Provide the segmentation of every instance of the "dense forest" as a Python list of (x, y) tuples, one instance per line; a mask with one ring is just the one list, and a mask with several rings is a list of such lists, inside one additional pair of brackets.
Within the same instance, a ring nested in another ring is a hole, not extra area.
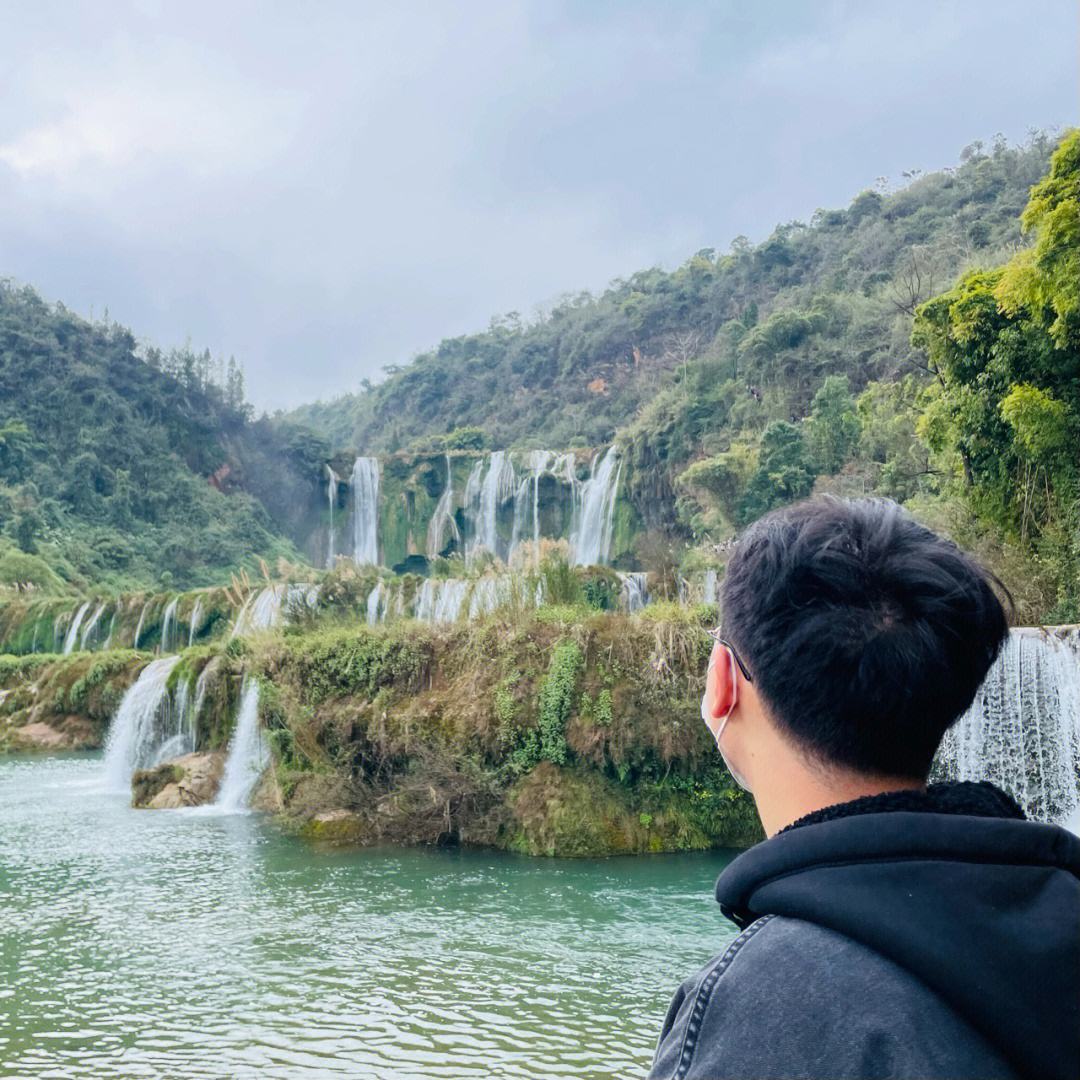
[(227, 578), (231, 571), (256, 557), (296, 557), (289, 538), (317, 487), (314, 480), (328, 451), (320, 438), (283, 420), (251, 419), (239, 367), (231, 360), (221, 373), (209, 356), (186, 349), (167, 354), (139, 347), (130, 331), (111, 322), (91, 323), (56, 305), (47, 304), (30, 288), (0, 283), (0, 581), (53, 590), (207, 584)]
[(791, 221), (755, 247), (740, 236), (726, 253), (704, 248), (674, 271), (645, 270), (615, 282), (599, 297), (584, 293), (565, 297), (547, 313), (530, 322), (513, 313), (494, 319), (486, 332), (446, 340), (373, 387), (329, 402), (300, 407), (292, 416), (325, 433), (334, 443), (373, 452), (422, 447), (461, 426), (479, 426), (494, 447), (566, 448), (604, 444), (695, 360), (715, 361), (715, 377), (760, 390), (763, 409), (783, 418), (804, 413), (820, 380), (829, 373), (849, 373), (855, 385), (917, 369), (922, 359), (910, 343), (910, 320), (916, 306), (950, 285), (968, 264), (997, 265), (1021, 242), (1020, 218), (1031, 185), (1045, 172), (1053, 141), (1039, 134), (1022, 147), (971, 145), (956, 169), (907, 179), (901, 191), (865, 190), (845, 209), (818, 211), (809, 224)]
[(631, 563), (653, 573), (659, 595), (672, 592), (677, 573), (722, 566), (725, 544), (737, 530), (770, 508), (817, 491), (891, 496), (980, 553), (1012, 589), (1022, 621), (1080, 619), (1077, 446), (1080, 442), (1078, 135), (1060, 141), (1035, 133), (1024, 146), (972, 144), (955, 168), (862, 192), (844, 209), (817, 211), (810, 223), (786, 223), (756, 247), (740, 237), (725, 254), (705, 248), (672, 272), (651, 269), (615, 282), (601, 295), (575, 294), (531, 322), (511, 313), (477, 334), (449, 340), (361, 392), (271, 418), (251, 416), (239, 368), (183, 348), (164, 355), (110, 322), (90, 323), (10, 282), (0, 286), (0, 579), (54, 589), (184, 587), (217, 582), (259, 559), (294, 558), (325, 503), (325, 461), (346, 468), (352, 454), (508, 448), (565, 450), (619, 443), (626, 465), (623, 482), (640, 529)]
[(630, 453), (629, 492), (649, 531), (639, 539), (640, 564), (655, 572), (710, 563), (737, 529), (773, 507), (817, 491), (891, 496), (980, 553), (1012, 588), (1021, 620), (1080, 618), (1076, 482), (1077, 408), (1076, 270), (1061, 253), (1078, 247), (1077, 135), (1067, 135), (1046, 178), (1056, 140), (1035, 133), (1024, 146), (971, 144), (956, 169), (907, 177), (901, 190), (864, 190), (845, 209), (817, 211), (811, 223), (791, 222), (754, 247), (741, 237), (724, 254), (705, 248), (671, 273), (654, 268), (613, 283), (601, 296), (571, 296), (531, 323), (512, 312), (481, 333), (449, 340), (362, 392), (296, 410), (292, 419), (314, 426), (336, 445), (384, 451), (474, 447), (586, 447), (617, 439)]

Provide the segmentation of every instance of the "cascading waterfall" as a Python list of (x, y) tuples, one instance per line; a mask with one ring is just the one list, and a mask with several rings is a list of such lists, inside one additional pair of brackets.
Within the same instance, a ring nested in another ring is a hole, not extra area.
[(529, 465), (531, 476), (533, 501), (532, 505), (534, 561), (539, 562), (540, 552), (539, 544), (540, 538), (539, 487), (541, 477), (546, 470), (552, 455), (549, 451), (531, 451), (529, 458)]
[(258, 722), (259, 689), (257, 681), (247, 678), (244, 683), (234, 731), (230, 743), (221, 783), (214, 807), (220, 812), (233, 813), (245, 811), (251, 796), (261, 776), (269, 764), (269, 753)]
[(385, 590), (383, 584), (380, 580), (369, 593), (366, 602), (366, 617), (368, 625), (375, 625), (385, 617), (385, 606), (384, 596)]
[(202, 604), (201, 597), (197, 597), (194, 604), (190, 617), (189, 624), (188, 647), (192, 646), (201, 624)]
[(333, 568), (336, 556), (335, 551), (335, 527), (334, 518), (337, 502), (340, 477), (330, 465), (326, 464), (329, 509), (328, 552), (327, 561), (327, 568)]
[(969, 710), (946, 734), (935, 764), (935, 776), (965, 780), (991, 780), (1012, 795), (1033, 819), (1080, 826), (1080, 642), (1075, 628), (1061, 639), (1039, 630), (1013, 630)]
[(516, 486), (516, 475), (510, 456), (504, 451), (494, 451), (490, 456), (487, 471), (481, 484), (479, 480), (483, 462), (478, 462), (470, 475), (466, 489), (466, 503), (471, 529), (471, 533), (466, 552), (466, 563), (471, 562), (483, 550), (497, 557), (509, 556), (509, 551), (501, 551), (498, 534), (498, 516), (500, 508), (514, 497)]
[(717, 588), (717, 572), (714, 568), (706, 571), (703, 588), (703, 603), (710, 605), (716, 605), (718, 595)]
[(446, 537), (448, 532), (456, 542), (460, 542), (460, 533), (454, 515), (454, 498), (452, 482), (452, 468), (450, 456), (446, 455), (447, 477), (446, 486), (441, 494), (428, 527), (426, 549), (428, 559), (437, 558), (446, 545)]
[(353, 512), (353, 559), (358, 564), (378, 565), (378, 525), (379, 467), (377, 459), (370, 457), (358, 457), (355, 461), (350, 480)]
[(609, 560), (616, 497), (622, 467), (616, 448), (613, 444), (602, 457), (594, 458), (590, 479), (581, 486), (581, 508), (571, 542), (572, 564), (581, 566), (605, 564)]
[(115, 628), (117, 614), (116, 610), (114, 610), (110, 620), (109, 628), (103, 647), (104, 650), (108, 650), (112, 644)]
[(136, 681), (125, 692), (111, 724), (105, 747), (104, 768), (106, 783), (111, 790), (130, 792), (131, 778), (134, 770), (154, 764), (160, 746), (175, 734), (167, 687), (169, 676), (180, 658), (175, 655), (154, 660), (141, 671)]
[(150, 604), (149, 598), (143, 605), (138, 619), (136, 629), (134, 635), (132, 649), (138, 649), (142, 631), (147, 612)]
[(85, 651), (92, 640), (102, 616), (107, 606), (105, 602), (101, 602), (95, 610), (91, 618), (86, 624), (82, 631), (80, 642), (80, 649)]
[(303, 606), (314, 608), (318, 603), (318, 587), (308, 584), (272, 584), (248, 596), (237, 615), (230, 637), (242, 636), (276, 627), (282, 622), (285, 610), (295, 610)]
[(63, 655), (70, 655), (74, 649), (78, 636), (80, 626), (90, 605), (89, 600), (80, 606), (71, 621), (68, 627), (63, 646)]
[(621, 584), (620, 603), (628, 613), (635, 613), (644, 608), (649, 602), (649, 596), (647, 586), (647, 574), (639, 572), (618, 573)]
[(165, 653), (172, 651), (172, 633), (176, 624), (176, 613), (180, 597), (178, 594), (169, 602), (164, 611), (160, 643), (160, 652)]

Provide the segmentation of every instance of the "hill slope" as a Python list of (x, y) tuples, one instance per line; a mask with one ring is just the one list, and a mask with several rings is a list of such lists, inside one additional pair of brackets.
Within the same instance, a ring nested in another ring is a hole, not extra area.
[(98, 585), (129, 588), (154, 584), (196, 585), (226, 578), (231, 569), (257, 556), (297, 555), (287, 535), (299, 533), (304, 509), (317, 493), (317, 476), (327, 448), (320, 441), (288, 424), (249, 420), (238, 372), (232, 366), (223, 389), (210, 380), (210, 357), (181, 352), (166, 356), (152, 350), (142, 357), (130, 332), (116, 325), (92, 324), (41, 299), (32, 289), (0, 284), (0, 579), (56, 588)]
[(779, 412), (803, 414), (816, 387), (829, 372), (848, 371), (857, 385), (911, 368), (910, 321), (915, 305), (940, 291), (972, 260), (1001, 261), (1000, 254), (1020, 240), (1019, 218), (1030, 187), (1045, 171), (1053, 140), (1039, 135), (1020, 149), (997, 143), (988, 154), (977, 143), (965, 151), (959, 168), (918, 178), (893, 195), (865, 190), (845, 210), (819, 211), (810, 224), (783, 224), (758, 247), (738, 240), (727, 255), (704, 249), (671, 273), (652, 268), (617, 281), (599, 297), (582, 294), (564, 299), (544, 318), (528, 325), (514, 315), (495, 319), (485, 332), (446, 340), (368, 391), (297, 409), (291, 417), (316, 429), (336, 444), (373, 452), (419, 447), (461, 426), (480, 426), (493, 447), (571, 447), (604, 444), (690, 360), (705, 356), (724, 357), (734, 375), (777, 395)]

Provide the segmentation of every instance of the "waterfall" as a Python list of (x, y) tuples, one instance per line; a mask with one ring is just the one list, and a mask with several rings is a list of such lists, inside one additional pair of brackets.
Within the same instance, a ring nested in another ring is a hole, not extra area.
[(117, 614), (117, 610), (114, 610), (110, 620), (109, 629), (103, 646), (103, 650), (107, 650), (110, 648), (113, 638)]
[(477, 463), (470, 475), (466, 491), (466, 502), (470, 516), (471, 538), (466, 550), (466, 561), (470, 562), (482, 549), (499, 558), (498, 513), (502, 506), (514, 496), (516, 485), (516, 477), (513, 465), (508, 454), (501, 450), (492, 452), (482, 484), (478, 483), (482, 462)]
[(428, 577), (422, 583), (416, 597), (414, 610), (416, 619), (427, 622), (433, 621), (437, 586), (436, 580)]
[(110, 727), (105, 747), (104, 772), (109, 789), (129, 791), (132, 774), (136, 769), (153, 764), (159, 745), (176, 732), (170, 730), (170, 710), (166, 687), (168, 678), (179, 659), (176, 655), (151, 661), (140, 673), (137, 679), (124, 694)]
[(329, 464), (325, 464), (328, 486), (329, 521), (327, 568), (333, 568), (335, 560), (335, 537), (334, 514), (337, 502), (340, 478), (333, 468)]
[(538, 563), (539, 559), (540, 545), (539, 484), (541, 476), (547, 469), (549, 460), (553, 456), (547, 451), (531, 451), (529, 459), (529, 465), (531, 474), (533, 502), (532, 509), (533, 527), (534, 561)]
[(189, 624), (188, 647), (192, 646), (200, 625), (202, 609), (202, 602), (201, 597), (197, 597), (190, 616)]
[(710, 569), (706, 571), (703, 588), (703, 603), (710, 605), (716, 605), (718, 595), (717, 588), (717, 573), (715, 569)]
[(179, 594), (169, 602), (164, 611), (160, 642), (160, 652), (165, 653), (170, 652), (170, 643), (171, 633), (176, 622), (176, 613), (180, 597)]
[(532, 476), (525, 475), (517, 484), (513, 497), (513, 513), (511, 538), (507, 554), (507, 563), (510, 564), (523, 534), (530, 505), (529, 493), (532, 487)]
[(581, 509), (571, 541), (572, 563), (581, 566), (606, 564), (610, 555), (614, 510), (621, 469), (616, 448), (613, 444), (602, 457), (594, 457), (590, 478), (580, 488)]
[(460, 533), (454, 515), (454, 499), (452, 483), (452, 467), (450, 457), (448, 453), (446, 459), (447, 475), (446, 486), (441, 494), (428, 527), (426, 550), (428, 559), (433, 559), (439, 556), (445, 546), (445, 540), (447, 529), (456, 542), (460, 542)]
[(138, 649), (140, 639), (146, 615), (150, 602), (149, 598), (144, 603), (141, 610), (134, 635), (132, 649)]
[(628, 613), (635, 613), (645, 607), (649, 602), (649, 596), (647, 588), (647, 574), (639, 572), (618, 573), (621, 583), (620, 602)]
[(103, 600), (95, 610), (91, 618), (86, 624), (82, 631), (80, 645), (80, 650), (86, 650), (99, 623), (103, 613), (107, 605)]
[[(281, 620), (282, 608), (286, 595), (286, 586), (277, 584), (267, 586), (247, 598), (238, 615), (232, 632), (231, 637), (244, 636), (257, 631), (269, 629), (279, 624)], [(290, 599), (292, 599), (291, 591), (294, 587), (290, 586)]]
[(269, 754), (258, 721), (259, 688), (255, 680), (247, 678), (244, 682), (234, 731), (230, 742), (222, 779), (214, 807), (222, 812), (240, 812), (246, 809), (250, 798), (259, 779), (269, 763)]
[(369, 593), (366, 602), (366, 617), (368, 625), (375, 625), (385, 617), (384, 586), (380, 580)]
[(378, 565), (378, 520), (379, 468), (378, 461), (372, 457), (358, 457), (355, 461), (350, 481), (352, 494), (353, 514), (353, 559), (358, 564)]
[(90, 603), (88, 600), (80, 606), (70, 623), (64, 640), (63, 649), (63, 655), (70, 655), (74, 649), (78, 636), (79, 629)]
[(1078, 818), (1080, 807), (1078, 780), (1080, 758), (1080, 639), (1074, 629), (1070, 639), (1057, 638), (1039, 630), (1013, 630), (967, 713), (947, 732), (935, 764), (935, 776), (965, 780), (991, 780), (1014, 797), (1031, 818), (1060, 824)]
[(440, 583), (439, 593), (435, 606), (434, 617), (436, 622), (453, 622), (458, 620), (464, 601), (468, 584), (467, 580), (461, 579), (443, 579)]

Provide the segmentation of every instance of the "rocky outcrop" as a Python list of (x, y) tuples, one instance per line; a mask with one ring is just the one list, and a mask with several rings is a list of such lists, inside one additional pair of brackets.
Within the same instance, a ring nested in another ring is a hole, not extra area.
[[(49, 715), (48, 722), (33, 717), (28, 723), (8, 729), (6, 742), (8, 749), (26, 751), (56, 751), (90, 749), (99, 745), (99, 739), (91, 723), (84, 718), (75, 715), (59, 716)], [(36, 712), (40, 714), (41, 710), (32, 710), (31, 715)]]
[(213, 802), (217, 795), (224, 767), (224, 754), (217, 752), (187, 754), (150, 769), (138, 770), (132, 778), (132, 805), (138, 808), (173, 809), (203, 805)]

